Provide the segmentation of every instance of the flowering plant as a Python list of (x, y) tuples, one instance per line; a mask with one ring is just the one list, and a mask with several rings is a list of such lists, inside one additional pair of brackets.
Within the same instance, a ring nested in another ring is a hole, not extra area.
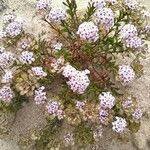
[[(135, 96), (131, 95), (128, 89), (131, 86), (135, 79), (141, 76), (143, 72), (143, 68), (140, 62), (147, 50), (147, 46), (146, 42), (150, 34), (150, 28), (148, 20), (150, 16), (147, 11), (134, 0), (90, 0), (88, 4), (87, 9), (84, 13), (78, 11), (77, 5), (75, 0), (67, 0), (63, 3), (66, 9), (58, 8), (51, 8), (51, 0), (39, 0), (37, 4), (37, 15), (41, 17), (55, 33), (55, 37), (51, 40), (41, 38), (41, 36), (35, 37), (24, 30), (24, 26), (25, 22), (13, 14), (6, 14), (3, 19), (4, 23), (4, 28), (0, 35), (1, 42), (2, 46), (0, 50), (1, 87), (0, 92), (1, 107), (7, 109), (13, 107), (17, 111), (23, 104), (13, 105), (21, 101), (18, 97), (25, 97), (24, 100), (28, 98), (34, 100), (36, 105), (43, 105), (48, 119), (48, 124), (42, 131), (39, 138), (34, 141), (41, 144), (41, 141), (46, 139), (45, 147), (52, 146), (52, 140), (55, 139), (56, 145), (71, 146), (75, 144), (82, 147), (92, 143), (102, 136), (102, 128), (111, 127), (114, 132), (122, 135), (139, 129), (141, 119), (143, 111)], [(64, 125), (68, 126), (68, 132), (58, 138), (57, 135), (64, 129)], [(44, 132), (48, 137), (43, 136)]]

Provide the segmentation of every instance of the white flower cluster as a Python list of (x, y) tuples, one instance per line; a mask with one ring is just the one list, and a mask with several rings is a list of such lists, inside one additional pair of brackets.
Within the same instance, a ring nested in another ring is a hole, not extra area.
[(45, 102), (46, 98), (47, 100), (46, 93), (45, 91), (44, 93), (45, 87), (43, 86), (39, 88), (37, 89), (39, 90), (35, 90), (34, 99), (35, 103), (39, 105), (40, 104), (46, 103)]
[(11, 101), (13, 97), (13, 93), (10, 87), (8, 86), (3, 86), (0, 90), (0, 100), (6, 102), (10, 102)]
[(88, 74), (90, 74), (90, 71), (89, 70), (81, 71), (76, 70), (75, 68), (70, 65), (66, 65), (64, 68), (63, 72), (63, 76), (66, 78), (68, 78), (67, 84), (70, 86), (73, 91), (73, 92), (77, 92), (79, 94), (83, 94), (85, 90), (86, 90), (90, 83), (90, 81), (87, 75)]
[(118, 76), (120, 81), (122, 84), (122, 85), (126, 86), (130, 84), (131, 82), (132, 84), (132, 80), (133, 81), (135, 77), (135, 73), (133, 69), (128, 65), (123, 65), (119, 66)]
[(55, 23), (59, 23), (64, 20), (66, 19), (66, 11), (64, 9), (60, 8), (52, 8), (48, 16), (48, 19), (53, 22)]
[(19, 35), (19, 33), (20, 35), (23, 30), (23, 22), (18, 20), (15, 20), (9, 24), (8, 25), (5, 30), (5, 32), (6, 32), (8, 36), (13, 37), (15, 37)]
[(6, 24), (10, 23), (14, 21), (16, 17), (16, 15), (9, 13), (10, 14), (5, 14), (2, 19), (4, 24)]
[(104, 92), (100, 94), (99, 97), (100, 103), (100, 107), (104, 109), (112, 109), (115, 104), (115, 97), (109, 92)]
[(5, 70), (5, 73), (2, 77), (2, 78), (1, 82), (4, 83), (9, 83), (12, 79), (13, 78), (12, 71), (10, 70)]
[(90, 4), (97, 8), (102, 8), (106, 6), (106, 0), (90, 0)]
[(32, 67), (31, 70), (33, 74), (34, 75), (40, 78), (47, 76), (47, 73), (43, 71), (43, 68), (41, 67)]
[(36, 5), (36, 9), (39, 10), (48, 9), (49, 8), (51, 4), (51, 0), (39, 0)]
[[(13, 53), (6, 51), (2, 51), (4, 52), (0, 53), (0, 67), (5, 68), (9, 68), (14, 62), (15, 58)], [(3, 50), (4, 50), (4, 49), (3, 48)]]
[(142, 47), (142, 42), (141, 38), (140, 38), (136, 36), (135, 37), (131, 37), (125, 40), (125, 43), (126, 47), (131, 48), (133, 48), (138, 49), (136, 48)]
[(120, 32), (120, 38), (123, 39), (128, 39), (130, 37), (134, 37), (138, 35), (137, 29), (134, 25), (130, 24), (125, 24), (127, 25), (124, 25)]
[(97, 23), (102, 25), (106, 30), (109, 30), (112, 26), (113, 28), (114, 23), (114, 19), (115, 17), (113, 11), (109, 8), (104, 8), (96, 10), (95, 14), (94, 15), (96, 19), (96, 21)]
[(125, 6), (126, 6), (130, 9), (133, 10), (137, 8), (138, 7), (138, 3), (137, 0), (124, 0), (124, 2), (123, 2)]
[(142, 118), (143, 114), (143, 113), (142, 109), (138, 108), (137, 108), (132, 115), (133, 119), (136, 120), (140, 120)]
[(47, 105), (46, 107), (49, 114), (54, 116), (55, 118), (57, 116), (59, 120), (63, 119), (64, 117), (64, 113), (62, 109), (60, 108), (60, 104), (58, 102), (54, 101), (50, 101)]
[(33, 64), (31, 63), (35, 61), (35, 58), (32, 56), (34, 56), (33, 52), (25, 51), (23, 51), (19, 57), (19, 61), (23, 64)]
[(130, 24), (126, 24), (121, 30), (120, 33), (120, 37), (125, 44), (127, 46), (125, 47), (132, 48), (136, 49), (141, 47), (142, 46), (142, 42), (141, 38), (138, 37), (138, 34), (137, 29), (134, 25)]
[(91, 21), (89, 22), (85, 22), (79, 25), (79, 27), (77, 33), (80, 37), (82, 39), (90, 42), (94, 42), (98, 40), (99, 36), (98, 31), (99, 31), (97, 26)]
[(113, 131), (117, 132), (118, 133), (123, 133), (125, 130), (127, 126), (127, 123), (125, 119), (120, 117), (115, 117), (116, 121), (112, 122), (113, 128), (112, 126)]

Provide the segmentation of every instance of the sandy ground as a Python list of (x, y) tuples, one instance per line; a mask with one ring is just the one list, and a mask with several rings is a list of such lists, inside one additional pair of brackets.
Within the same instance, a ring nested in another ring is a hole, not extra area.
[[(150, 150), (150, 95), (150, 61), (150, 54), (148, 54), (146, 59), (144, 60), (143, 61), (144, 69), (145, 71), (143, 76), (134, 83), (130, 90), (140, 101), (140, 104), (145, 108), (146, 114), (142, 121), (141, 128), (139, 132), (131, 137), (131, 141), (128, 141), (130, 142), (124, 144), (119, 142), (114, 139), (105, 139), (100, 142), (102, 144), (100, 150)], [(0, 150), (20, 150), (15, 141), (17, 141), (20, 134), (26, 133), (27, 131), (36, 127), (41, 127), (44, 122), (45, 122), (41, 108), (37, 107), (30, 102), (24, 108), (20, 110), (17, 114), (16, 120), (12, 127), (11, 138), (12, 139), (6, 140), (7, 139), (0, 140)], [(26, 26), (28, 26), (28, 31), (37, 34), (41, 32), (43, 28), (47, 27), (45, 24), (34, 17), (35, 7), (34, 9), (36, 0), (0, 0), (0, 17), (3, 13), (7, 12), (11, 12), (13, 10), (21, 17), (25, 18), (25, 20), (27, 20)], [(87, 4), (87, 0), (77, 0), (78, 3), (81, 9), (82, 8)], [(145, 5), (150, 9), (150, 0), (142, 0), (139, 2), (141, 2)], [(53, 0), (54, 2), (53, 6), (54, 5), (60, 5), (62, 0)], [(1, 28), (1, 24), (0, 22), (0, 26)]]

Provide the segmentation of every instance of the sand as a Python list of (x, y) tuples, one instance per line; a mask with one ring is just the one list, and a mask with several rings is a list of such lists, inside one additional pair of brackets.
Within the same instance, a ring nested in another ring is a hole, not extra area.
[[(132, 136), (130, 141), (126, 143), (123, 143), (119, 142), (115, 139), (104, 139), (100, 142), (101, 146), (101, 150), (150, 150), (150, 91), (150, 58), (150, 54), (147, 54), (147, 58), (145, 60), (141, 60), (144, 66), (144, 75), (133, 84), (130, 90), (139, 100), (141, 105), (142, 105), (146, 112), (146, 114), (143, 118), (141, 125), (141, 128), (139, 132)], [(36, 106), (31, 102), (29, 102), (25, 107), (18, 111), (15, 121), (15, 123), (11, 126), (12, 132), (10, 133), (10, 137), (11, 138), (7, 139), (0, 140), (0, 150), (21, 150), (18, 146), (16, 142), (18, 139), (20, 134), (23, 134), (27, 132), (31, 129), (38, 128), (42, 127), (45, 122), (43, 112), (41, 112), (41, 108), (40, 108)], [(0, 18), (5, 12), (10, 12), (14, 10), (19, 16), (25, 18), (25, 20), (27, 20), (26, 24), (28, 32), (33, 32), (31, 33), (38, 35), (36, 34), (41, 33), (44, 28), (47, 28), (47, 25), (41, 21), (40, 21), (35, 17), (33, 17), (35, 13), (35, 4), (36, 0), (0, 0)], [(85, 0), (77, 0), (78, 5), (82, 8), (86, 7), (87, 1)], [(141, 0), (141, 1), (150, 11), (150, 0)], [(54, 1), (53, 5), (57, 5), (58, 6), (60, 5), (62, 0), (52, 0)], [(50, 31), (50, 36), (52, 36), (52, 34)], [(0, 28), (1, 26), (1, 21), (0, 23)]]

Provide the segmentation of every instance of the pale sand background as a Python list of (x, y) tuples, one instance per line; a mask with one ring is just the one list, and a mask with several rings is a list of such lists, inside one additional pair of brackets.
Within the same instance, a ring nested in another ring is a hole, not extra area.
[[(143, 61), (144, 69), (145, 69), (144, 76), (136, 81), (134, 85), (133, 85), (131, 89), (132, 93), (139, 98), (141, 104), (145, 109), (147, 112), (146, 116), (143, 119), (140, 131), (132, 137), (131, 136), (132, 140), (125, 144), (117, 142), (114, 138), (110, 143), (108, 138), (101, 142), (103, 143), (100, 150), (150, 150), (150, 56), (148, 53), (147, 59)], [(40, 127), (42, 123), (46, 120), (43, 119), (43, 115), (40, 110), (40, 108), (38, 108), (30, 102), (30, 103), (26, 105), (23, 109), (18, 112), (15, 124), (12, 126), (12, 130), (11, 137), (14, 140), (0, 140), (0, 150), (20, 150), (17, 145), (14, 141), (18, 138), (19, 134), (24, 133), (28, 130), (33, 128), (36, 127)], [(3, 13), (8, 12), (14, 10), (18, 15), (19, 16), (25, 18), (26, 21), (27, 19), (27, 26), (28, 26), (27, 30), (35, 34), (41, 33), (42, 30), (47, 27), (45, 24), (34, 17), (35, 7), (34, 9), (36, 0), (0, 0), (0, 18)], [(86, 7), (87, 1), (85, 0), (77, 0), (78, 5), (82, 8)], [(143, 0), (139, 1), (142, 2), (150, 11), (150, 0)], [(60, 5), (62, 0), (53, 0), (55, 5), (59, 6)], [(3, 8), (2, 3), (5, 4), (6, 9), (4, 11)], [(0, 23), (0, 29), (1, 27), (1, 21)], [(49, 35), (52, 35), (51, 31)], [(15, 133), (16, 135), (12, 134)]]

